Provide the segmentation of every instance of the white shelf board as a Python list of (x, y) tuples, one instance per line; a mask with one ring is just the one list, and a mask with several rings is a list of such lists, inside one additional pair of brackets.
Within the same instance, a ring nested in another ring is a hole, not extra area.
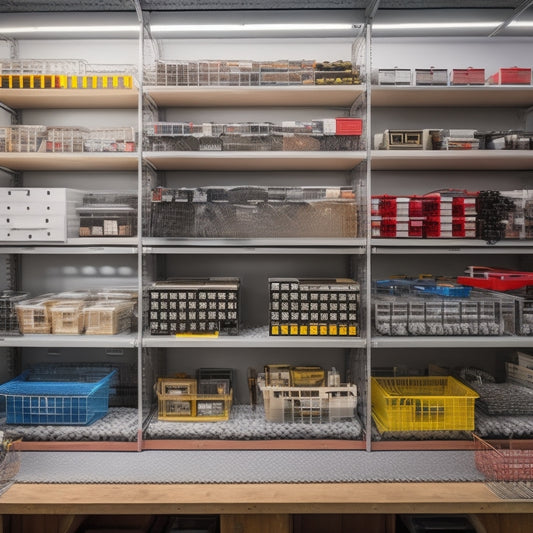
[(253, 151), (219, 151), (188, 151), (184, 152), (145, 152), (143, 157), (158, 170), (208, 170), (231, 171), (250, 170), (254, 171), (275, 170), (351, 170), (366, 159), (366, 152), (360, 151), (336, 151), (332, 152), (306, 151), (275, 151), (271, 152)]
[(326, 86), (314, 86), (204, 86), (198, 87), (180, 86), (176, 87), (156, 86), (144, 86), (144, 92), (151, 97), (158, 106), (165, 107), (238, 107), (254, 106), (283, 107), (308, 106), (349, 107), (365, 92), (364, 86), (358, 85)]
[(371, 86), (371, 101), (373, 107), (528, 107), (533, 105), (533, 86), (398, 86)]
[(15, 336), (0, 336), (0, 347), (84, 347), (107, 348), (132, 348), (136, 346), (137, 342), (137, 333), (125, 333), (114, 335), (63, 335), (41, 334), (31, 334)]
[(373, 348), (504, 348), (533, 347), (533, 337), (523, 336), (417, 336), (395, 337), (384, 337), (374, 336), (371, 340), (371, 344)]
[(242, 239), (197, 239), (145, 238), (143, 242), (143, 253), (162, 254), (270, 254), (278, 255), (315, 254), (359, 255), (365, 252), (366, 239), (332, 238), (260, 238), (254, 239), (250, 238)]
[(206, 347), (211, 348), (306, 348), (332, 348), (364, 348), (366, 344), (366, 339), (358, 337), (305, 337), (269, 336), (267, 327), (262, 328), (255, 328), (241, 331), (239, 335), (233, 336), (205, 337), (186, 337), (143, 335), (142, 342), (143, 347), (180, 348)]
[(66, 109), (70, 108), (87, 109), (136, 109), (138, 104), (138, 89), (131, 89), (0, 89), (0, 101), (10, 107), (16, 109)]
[(371, 252), (376, 255), (419, 254), (425, 255), (430, 254), (453, 254), (457, 255), (466, 254), (489, 254), (493, 255), (504, 254), (529, 254), (533, 252), (533, 241), (502, 240), (492, 244), (488, 244), (484, 241), (479, 239), (402, 239), (375, 238), (371, 240)]
[(50, 242), (28, 243), (27, 241), (10, 243), (4, 242), (0, 243), (0, 253), (5, 254), (72, 254), (76, 255), (91, 254), (137, 254), (138, 239), (136, 237), (130, 238), (111, 237), (107, 239), (93, 238), (74, 238), (68, 239), (66, 243)]
[(8, 168), (16, 171), (33, 170), (68, 170), (117, 170), (137, 170), (138, 162), (138, 155), (134, 152), (89, 152), (51, 153), (29, 152), (22, 153), (14, 152), (0, 152), (0, 166)]
[(428, 150), (373, 150), (371, 154), (371, 170), (529, 170), (533, 169), (533, 150), (466, 150), (462, 151)]

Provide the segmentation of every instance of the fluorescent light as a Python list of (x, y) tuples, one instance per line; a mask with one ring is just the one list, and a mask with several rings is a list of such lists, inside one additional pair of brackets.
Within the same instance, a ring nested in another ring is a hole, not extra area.
[(385, 30), (403, 29), (407, 30), (428, 29), (458, 29), (481, 28), (494, 28), (500, 25), (502, 22), (447, 22), (431, 23), (409, 23), (373, 24), (372, 29)]
[(513, 21), (509, 23), (508, 27), (533, 27), (533, 21)]
[(109, 32), (111, 33), (120, 32), (139, 32), (139, 25), (110, 25), (104, 26), (98, 25), (100, 26), (38, 26), (16, 27), (0, 27), (0, 34), (40, 33), (62, 33), (66, 32), (71, 33), (75, 33), (79, 32), (84, 33)]
[(243, 32), (266, 31), (306, 31), (335, 30), (340, 31), (353, 29), (355, 25), (343, 23), (319, 23), (321, 24), (289, 23), (287, 24), (239, 24), (177, 25), (161, 25), (155, 24), (150, 26), (153, 33), (162, 32), (176, 32), (180, 33), (191, 32)]

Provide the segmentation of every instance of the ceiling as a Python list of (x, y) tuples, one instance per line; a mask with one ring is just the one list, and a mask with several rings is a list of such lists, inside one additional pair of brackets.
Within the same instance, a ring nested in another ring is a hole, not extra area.
[[(325, 9), (329, 10), (340, 9), (349, 9), (364, 10), (375, 1), (371, 0), (294, 0), (290, 1), (280, 0), (138, 0), (143, 10), (154, 11), (249, 10)], [(134, 0), (1, 0), (0, 5), (0, 12), (5, 13), (49, 12), (68, 11), (76, 12), (129, 11), (135, 10)], [(524, 4), (524, 0), (380, 0), (379, 5), (379, 10), (400, 9), (505, 9), (514, 10)]]

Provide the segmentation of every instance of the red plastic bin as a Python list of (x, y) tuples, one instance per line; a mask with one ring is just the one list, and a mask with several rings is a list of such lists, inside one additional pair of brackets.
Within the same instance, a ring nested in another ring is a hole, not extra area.
[(482, 69), (469, 67), (465, 69), (452, 69), (451, 84), (454, 85), (485, 85), (485, 69)]
[(360, 136), (362, 133), (362, 119), (356, 118), (336, 118), (336, 135), (347, 135)]
[(502, 85), (511, 84), (531, 85), (531, 80), (532, 72), (531, 68), (526, 68), (512, 67), (510, 68), (500, 68), (499, 71), (492, 75), (489, 79), (489, 83)]

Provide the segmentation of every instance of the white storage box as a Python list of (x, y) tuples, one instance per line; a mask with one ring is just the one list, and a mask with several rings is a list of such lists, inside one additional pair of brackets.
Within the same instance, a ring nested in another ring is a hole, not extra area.
[(6, 241), (35, 242), (65, 242), (70, 237), (77, 237), (79, 233), (79, 220), (76, 209), (81, 205), (84, 192), (79, 190), (62, 188), (0, 188), (0, 240)]

